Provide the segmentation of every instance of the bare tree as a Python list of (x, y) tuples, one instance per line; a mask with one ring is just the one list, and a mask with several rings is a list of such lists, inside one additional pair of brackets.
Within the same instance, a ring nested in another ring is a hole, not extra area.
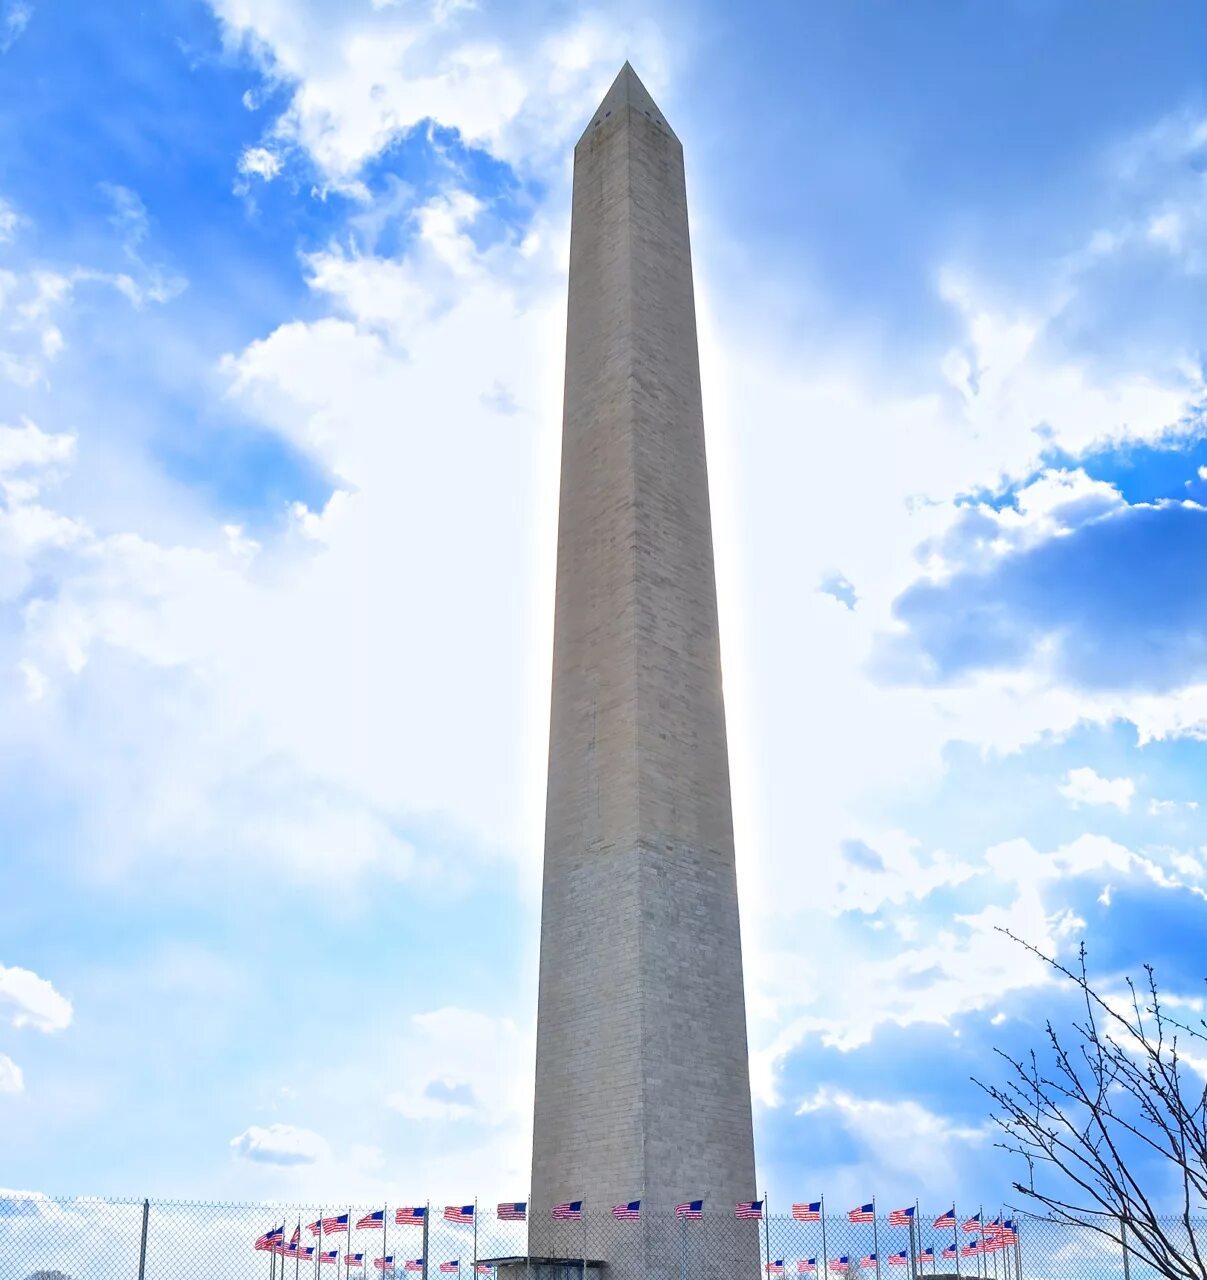
[[(1052, 1220), (1087, 1226), (1121, 1243), (1128, 1252), (1174, 1280), (1204, 1280), (1207, 1234), (1196, 1214), (1207, 1206), (1207, 1087), (1188, 1075), (1182, 1045), (1204, 1044), (1207, 1061), (1207, 1020), (1195, 1026), (1176, 1020), (1162, 1007), (1154, 972), (1147, 964), (1142, 988), (1127, 979), (1127, 998), (1115, 1001), (1095, 990), (1088, 981), (1085, 944), (1075, 971), (1005, 930), (1001, 931), (1078, 987), (1085, 1016), (1073, 1021), (1071, 1036), (1046, 1023), (1047, 1053), (1043, 1062), (1034, 1050), (1022, 1060), (996, 1050), (1011, 1070), (1003, 1084), (988, 1084), (974, 1079), (995, 1103), (995, 1120), (1005, 1136), (997, 1145), (1025, 1159), (1028, 1179), (1013, 1184), (1017, 1192), (1042, 1206)], [(1160, 1158), (1156, 1177), (1140, 1171), (1153, 1156)], [(1169, 1212), (1176, 1187), (1177, 1215)]]

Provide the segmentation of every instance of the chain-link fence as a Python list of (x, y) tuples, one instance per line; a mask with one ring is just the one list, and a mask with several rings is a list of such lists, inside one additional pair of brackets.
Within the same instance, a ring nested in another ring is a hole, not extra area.
[[(587, 1209), (558, 1219), (545, 1209), (530, 1222), (526, 1205), (436, 1206), (241, 1205), (32, 1196), (0, 1198), (0, 1280), (445, 1280), (603, 1280), (603, 1276), (640, 1275), (669, 1280), (707, 1280), (720, 1275), (756, 1280), (944, 1280), (1150, 1280), (1167, 1273), (1123, 1247), (1124, 1232), (1107, 1234), (1020, 1214), (989, 1221), (978, 1232), (970, 1219), (902, 1210), (855, 1222), (845, 1216), (768, 1216), (742, 1221), (729, 1212), (701, 1210), (699, 1217), (636, 1208), (629, 1217)], [(1196, 1234), (1207, 1248), (1207, 1221), (1190, 1225), (1171, 1219), (1166, 1226), (1178, 1244)]]

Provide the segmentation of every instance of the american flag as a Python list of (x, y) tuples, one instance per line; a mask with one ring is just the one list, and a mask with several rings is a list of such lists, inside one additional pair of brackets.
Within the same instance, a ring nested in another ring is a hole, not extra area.
[(384, 1230), (385, 1222), (385, 1209), (378, 1211), (370, 1212), (359, 1219), (356, 1224), (357, 1229), (366, 1229), (379, 1227)]
[(349, 1214), (345, 1213), (337, 1216), (325, 1217), (321, 1219), (321, 1228), (324, 1235), (338, 1234), (347, 1232), (349, 1224)]
[(325, 1264), (338, 1264), (338, 1250), (320, 1252), (319, 1257), (319, 1261), (320, 1265)]
[(875, 1208), (874, 1203), (869, 1203), (861, 1206), (848, 1212), (848, 1220), (852, 1223), (869, 1223), (874, 1221), (875, 1217)]
[(612, 1216), (618, 1220), (639, 1220), (641, 1200), (635, 1200), (625, 1204), (617, 1205), (612, 1208)]
[(999, 1234), (999, 1237), (1003, 1244), (1012, 1245), (1017, 1243), (1018, 1237), (1013, 1219), (1007, 1219), (1003, 1224)]
[(299, 1223), (291, 1237), (290, 1242), (290, 1246), (296, 1246), (299, 1244), (301, 1236), (301, 1227)]
[(473, 1204), (457, 1206), (445, 1206), (443, 1216), (445, 1221), (465, 1224), (472, 1223), (474, 1219), (475, 1206)]
[(954, 1260), (957, 1256), (957, 1250), (955, 1245), (951, 1245), (944, 1248), (941, 1255), (944, 1260)]
[(447, 1261), (440, 1264), (439, 1269), (442, 1273), (458, 1273), (460, 1269), (460, 1263), (458, 1258), (453, 1260)]
[(845, 1272), (849, 1270), (850, 1265), (849, 1256), (843, 1255), (836, 1259), (832, 1259), (829, 1264), (829, 1270), (837, 1272)]
[(978, 1214), (967, 1219), (963, 1224), (963, 1230), (966, 1232), (979, 1232), (982, 1226), (981, 1215), (978, 1211)]
[(864, 1268), (875, 1268), (877, 1261), (877, 1254), (873, 1252), (862, 1257), (859, 1265)]
[(475, 1269), (477, 1275), (492, 1275), (495, 1269), (493, 1264), (487, 1263), (477, 1263)]
[(928, 1247), (921, 1251), (919, 1255), (920, 1261), (924, 1262), (928, 1261), (932, 1263), (935, 1261), (935, 1252), (934, 1247)]
[(816, 1272), (817, 1268), (817, 1261), (815, 1257), (813, 1258), (799, 1260), (797, 1266), (798, 1273), (809, 1273)]
[(765, 1266), (766, 1273), (770, 1275), (783, 1275), (785, 1270), (782, 1258), (777, 1260), (768, 1262)]
[(908, 1264), (908, 1257), (906, 1251), (901, 1251), (890, 1254), (887, 1261), (890, 1265), (903, 1266)]
[(682, 1220), (697, 1220), (702, 1218), (703, 1200), (694, 1200), (678, 1204), (675, 1210), (676, 1218)]
[(950, 1229), (954, 1230), (956, 1225), (956, 1217), (954, 1208), (933, 1221), (933, 1225), (935, 1229)]
[(796, 1203), (792, 1206), (792, 1218), (799, 1221), (819, 1221), (821, 1216), (821, 1201), (816, 1202)]
[(912, 1206), (907, 1208), (891, 1210), (888, 1220), (890, 1226), (909, 1226), (913, 1220), (915, 1213), (915, 1207)]
[(497, 1205), (497, 1216), (500, 1221), (526, 1221), (526, 1208), (527, 1202), (505, 1202)]
[(374, 1267), (382, 1271), (393, 1270), (394, 1264), (394, 1259), (392, 1255), (387, 1256), (374, 1259)]
[(281, 1241), (283, 1237), (284, 1225), (268, 1231), (255, 1241), (254, 1248), (260, 1251), (272, 1251)]
[(316, 1220), (316, 1221), (308, 1225), (308, 1229), (313, 1236), (318, 1236), (322, 1230), (321, 1220)]
[(302, 1260), (310, 1260), (314, 1258), (315, 1254), (315, 1246), (306, 1246), (297, 1248), (295, 1256)]
[(413, 1224), (422, 1225), (426, 1219), (427, 1211), (426, 1207), (401, 1207), (396, 1209), (395, 1222), (399, 1225)]
[(979, 1242), (961, 1247), (960, 1254), (963, 1257), (971, 1257), (976, 1256), (982, 1252)]
[(350, 1268), (354, 1267), (358, 1268), (362, 1268), (364, 1264), (364, 1253), (355, 1253), (353, 1254), (345, 1254), (344, 1259), (345, 1265)]
[(409, 1259), (405, 1262), (404, 1270), (410, 1272), (422, 1272), (425, 1268), (425, 1258)]
[(762, 1220), (763, 1200), (754, 1200), (746, 1202), (739, 1202), (735, 1207), (735, 1214), (738, 1219), (749, 1219)]
[(580, 1221), (582, 1214), (582, 1200), (561, 1203), (553, 1207), (551, 1215), (554, 1220), (565, 1221)]

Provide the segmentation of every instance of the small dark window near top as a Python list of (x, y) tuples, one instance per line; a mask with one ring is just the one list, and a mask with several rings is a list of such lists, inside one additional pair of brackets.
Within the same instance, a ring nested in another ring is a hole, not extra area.
[(605, 118), (610, 116), (612, 113), (610, 109), (609, 111), (605, 112)]

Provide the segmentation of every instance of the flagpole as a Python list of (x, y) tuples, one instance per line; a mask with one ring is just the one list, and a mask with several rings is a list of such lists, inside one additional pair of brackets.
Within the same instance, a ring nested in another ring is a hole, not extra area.
[(822, 1250), (823, 1254), (822, 1265), (822, 1280), (828, 1280), (828, 1253), (826, 1231), (826, 1214), (823, 1194), (820, 1201), (820, 1215), (822, 1239)]
[(952, 1210), (953, 1228), (953, 1237), (955, 1257), (954, 1259), (957, 1278), (960, 1276), (960, 1251), (958, 1231), (959, 1231), (958, 1216), (956, 1212), (955, 1202), (953, 1202)]
[(300, 1217), (299, 1217), (297, 1229), (298, 1235), (298, 1241), (294, 1248), (295, 1272), (295, 1280), (298, 1278), (300, 1267), (300, 1251), (301, 1247), (300, 1224)]
[(422, 1261), (422, 1272), (423, 1280), (428, 1280), (429, 1252), (431, 1205), (430, 1199), (426, 1204), (424, 1218), (422, 1245), (423, 1256)]
[(587, 1244), (588, 1216), (586, 1202), (584, 1199), (580, 1204), (583, 1226), (583, 1244), (582, 1267), (582, 1280), (586, 1280)]
[(1023, 1280), (1023, 1276), (1021, 1264), (1021, 1237), (1020, 1233), (1021, 1221), (1017, 1221), (1013, 1230), (1015, 1238), (1014, 1242), (1015, 1260), (1016, 1280)]
[(318, 1243), (316, 1249), (315, 1272), (315, 1280), (319, 1280), (322, 1253), (323, 1237), (323, 1207), (320, 1205), (318, 1213)]
[(475, 1196), (473, 1219), (473, 1268), (471, 1272), (471, 1280), (477, 1280), (478, 1231), (478, 1200)]
[(530, 1220), (534, 1208), (533, 1201), (533, 1194), (530, 1188), (525, 1208), (524, 1235), (525, 1259), (525, 1280), (531, 1280), (531, 1233)]
[(909, 1243), (911, 1259), (911, 1274), (914, 1280), (918, 1280), (919, 1265), (918, 1264), (917, 1249), (915, 1245), (915, 1226), (917, 1226), (920, 1237), (920, 1204), (916, 1198), (915, 1205), (915, 1213), (909, 1224)]
[[(983, 1247), (977, 1247), (978, 1275), (983, 1280), (987, 1280), (987, 1269)], [(978, 1220), (980, 1229), (979, 1233), (983, 1241), (984, 1223), (983, 1219), (984, 1215), (983, 1205), (980, 1205), (978, 1213)], [(982, 1243), (978, 1240), (978, 1246)]]
[(873, 1208), (873, 1230), (876, 1273), (877, 1280), (881, 1280), (881, 1267), (880, 1252), (878, 1242), (878, 1225), (877, 1218), (878, 1214), (875, 1195), (872, 1202)]
[[(768, 1267), (771, 1261), (770, 1256), (769, 1233), (769, 1222), (770, 1218), (769, 1209), (769, 1202), (765, 1190), (763, 1194), (762, 1212), (764, 1225), (764, 1237), (766, 1252), (765, 1262)], [(764, 1271), (764, 1276), (769, 1275), (769, 1272)]]
[(686, 1248), (687, 1239), (686, 1234), (686, 1217), (680, 1216), (678, 1222), (680, 1238), (680, 1280), (687, 1280), (687, 1271)]

